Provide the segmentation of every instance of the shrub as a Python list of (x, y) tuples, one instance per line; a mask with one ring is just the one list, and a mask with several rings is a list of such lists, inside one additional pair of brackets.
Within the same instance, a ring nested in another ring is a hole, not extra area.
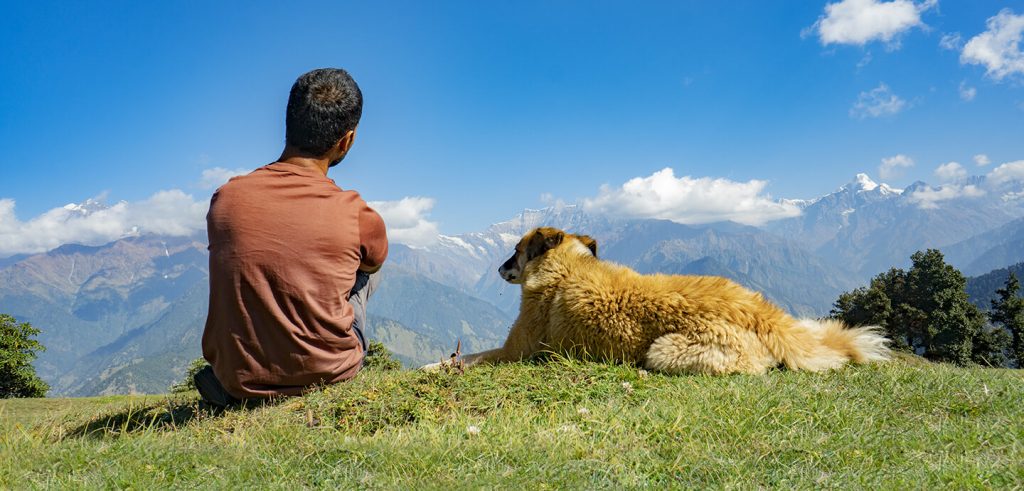
[(44, 397), (49, 388), (48, 384), (43, 381), (38, 377), (32, 364), (39, 351), (44, 351), (45, 347), (33, 338), (40, 332), (27, 322), (18, 323), (14, 317), (6, 314), (0, 314), (0, 398), (31, 397)]

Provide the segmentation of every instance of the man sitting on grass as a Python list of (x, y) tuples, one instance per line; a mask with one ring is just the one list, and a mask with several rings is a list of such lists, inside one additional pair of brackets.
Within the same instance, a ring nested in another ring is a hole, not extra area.
[(297, 395), (315, 385), (350, 380), (360, 370), (366, 353), (365, 326), (366, 302), (380, 281), (376, 272), (386, 259), (388, 246), (383, 219), (354, 191), (341, 189), (325, 174), (343, 159), (354, 142), (362, 108), (362, 95), (357, 85), (344, 69), (318, 69), (300, 76), (291, 89), (286, 116), (286, 146), (278, 161), (228, 181), (213, 194), (207, 219), (210, 257), (210, 286), (209, 311), (202, 342), (204, 357), (212, 364), (195, 375), (194, 382), (205, 402), (218, 406), (233, 405), (247, 399)]

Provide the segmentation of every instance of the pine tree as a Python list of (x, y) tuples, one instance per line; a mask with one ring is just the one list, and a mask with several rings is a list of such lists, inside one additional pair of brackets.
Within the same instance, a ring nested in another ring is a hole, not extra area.
[(918, 251), (911, 258), (914, 265), (907, 271), (894, 268), (873, 278), (869, 287), (842, 294), (834, 305), (831, 316), (852, 325), (879, 325), (893, 341), (893, 347), (921, 354), (929, 359), (964, 364), (973, 362), (994, 366), (1005, 364), (1005, 347), (1010, 339), (997, 330), (986, 328), (984, 315), (969, 300), (966, 291), (966, 278), (956, 269), (945, 263), (942, 253), (937, 250)]
[(911, 351), (911, 338), (906, 330), (906, 324), (898, 322), (894, 306), (893, 298), (899, 298), (902, 294), (896, 291), (902, 288), (905, 271), (894, 268), (888, 272), (879, 275), (872, 280), (869, 287), (863, 287), (841, 294), (830, 313), (830, 317), (838, 319), (851, 326), (875, 325), (881, 327), (892, 341), (895, 349)]
[(31, 363), (36, 357), (36, 353), (45, 349), (39, 342), (32, 338), (41, 331), (34, 328), (27, 322), (17, 323), (14, 317), (4, 314), (0, 314), (0, 398), (29, 397), (43, 397), (49, 389), (48, 385), (37, 376)]
[(1010, 272), (1004, 287), (996, 291), (998, 297), (991, 302), (992, 309), (988, 315), (992, 323), (1003, 326), (1009, 333), (1011, 337), (1011, 350), (1018, 367), (1024, 369), (1024, 298), (1019, 297), (1020, 284), (1015, 274)]

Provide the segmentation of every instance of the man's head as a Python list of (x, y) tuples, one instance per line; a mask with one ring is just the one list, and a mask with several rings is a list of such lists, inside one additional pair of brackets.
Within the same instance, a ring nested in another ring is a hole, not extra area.
[(354, 141), (356, 128), (362, 113), (362, 96), (358, 85), (344, 69), (322, 68), (301, 75), (292, 86), (287, 107), (286, 122), (286, 145), (314, 157), (329, 156), (332, 167), (342, 160)]

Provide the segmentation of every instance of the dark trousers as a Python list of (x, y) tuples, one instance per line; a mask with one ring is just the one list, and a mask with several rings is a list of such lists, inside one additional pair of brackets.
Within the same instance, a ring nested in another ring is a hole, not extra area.
[(355, 284), (352, 289), (349, 296), (349, 302), (352, 306), (354, 311), (354, 320), (352, 325), (352, 329), (357, 336), (363, 349), (363, 353), (364, 359), (368, 349), (368, 343), (365, 337), (367, 303), (379, 285), (381, 280), (381, 275), (377, 272), (372, 274), (358, 271)]

